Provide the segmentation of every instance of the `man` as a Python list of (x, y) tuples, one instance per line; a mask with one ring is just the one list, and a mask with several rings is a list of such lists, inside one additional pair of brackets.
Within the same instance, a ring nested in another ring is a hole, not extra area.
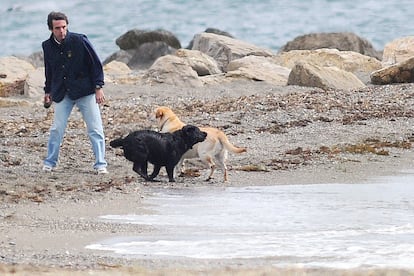
[(43, 170), (49, 173), (57, 166), (60, 146), (62, 142), (70, 113), (75, 105), (79, 108), (87, 127), (87, 131), (95, 158), (94, 169), (97, 174), (107, 174), (105, 155), (105, 141), (99, 105), (105, 102), (105, 98), (103, 90), (104, 80), (102, 65), (93, 47), (85, 35), (74, 33), (68, 31), (68, 19), (66, 15), (60, 12), (51, 12), (48, 16), (47, 21), (48, 27), (51, 32), (50, 38), (42, 43), (44, 58), (46, 80), (44, 89), (45, 93), (44, 100), (46, 108), (54, 101), (54, 120), (51, 128), (47, 148), (47, 156), (44, 161)]

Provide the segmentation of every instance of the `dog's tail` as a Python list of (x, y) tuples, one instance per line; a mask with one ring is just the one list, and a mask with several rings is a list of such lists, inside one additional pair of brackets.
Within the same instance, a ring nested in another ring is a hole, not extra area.
[(237, 147), (230, 143), (230, 142), (227, 137), (224, 133), (220, 133), (222, 134), (218, 136), (218, 137), (221, 143), (227, 150), (232, 152), (235, 153), (242, 153), (247, 151), (247, 148), (243, 147)]
[(114, 140), (113, 139), (110, 143), (110, 146), (114, 148), (120, 147), (123, 146), (124, 140), (123, 138), (119, 138)]

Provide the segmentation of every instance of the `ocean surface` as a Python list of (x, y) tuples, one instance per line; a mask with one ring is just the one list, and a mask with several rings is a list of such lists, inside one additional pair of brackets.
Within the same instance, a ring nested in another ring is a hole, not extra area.
[(375, 179), (371, 183), (359, 184), (341, 184), (291, 185), (212, 188), (197, 190), (173, 189), (162, 189), (144, 201), (145, 214), (132, 213), (121, 215), (105, 215), (98, 219), (114, 223), (127, 223), (153, 226), (156, 230), (149, 234), (138, 234), (134, 236), (122, 236), (94, 242), (86, 247), (93, 250), (105, 250), (109, 253), (128, 258), (175, 258), (180, 257), (200, 259), (265, 258), (267, 264), (282, 267), (286, 266), (340, 268), (385, 268), (414, 269), (414, 170), (397, 176)]
[(101, 60), (120, 49), (115, 43), (116, 38), (132, 28), (147, 30), (164, 29), (176, 35), (183, 47), (187, 46), (195, 34), (202, 32), (210, 26), (228, 32), (238, 39), (276, 51), (287, 42), (300, 35), (316, 32), (353, 32), (371, 42), (377, 50), (382, 50), (385, 44), (397, 38), (414, 34), (414, 0), (391, 0), (387, 1), (367, 0), (361, 1), (339, 0), (210, 0), (114, 0), (110, 1), (100, 0), (86, 1), (82, 0), (60, 1), (36, 0), (0, 0), (0, 56), (19, 55), (28, 55), (41, 49), (41, 42), (49, 37), (50, 33), (46, 24), (47, 14), (51, 11), (63, 11), (69, 16), (69, 29), (74, 32), (86, 33), (94, 45)]

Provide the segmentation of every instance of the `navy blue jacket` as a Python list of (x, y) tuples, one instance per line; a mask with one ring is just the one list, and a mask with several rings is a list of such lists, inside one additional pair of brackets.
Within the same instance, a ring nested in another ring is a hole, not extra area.
[(85, 35), (74, 33), (68, 31), (63, 43), (59, 44), (56, 42), (52, 33), (49, 39), (43, 42), (42, 45), (44, 55), (45, 71), (46, 80), (44, 89), (45, 93), (49, 93), (55, 102), (59, 102), (67, 95), (74, 100), (95, 93), (95, 89), (96, 85), (104, 86), (104, 77), (102, 65), (92, 45)]

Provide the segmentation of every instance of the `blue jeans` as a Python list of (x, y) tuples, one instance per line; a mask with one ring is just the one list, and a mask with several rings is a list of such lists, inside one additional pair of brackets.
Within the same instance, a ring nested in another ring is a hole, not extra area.
[(48, 150), (46, 159), (44, 160), (44, 164), (52, 167), (56, 167), (58, 160), (60, 147), (63, 139), (68, 120), (72, 110), (75, 105), (78, 107), (87, 126), (87, 132), (92, 145), (92, 149), (95, 156), (95, 161), (94, 168), (97, 169), (108, 166), (105, 157), (105, 140), (99, 106), (96, 102), (95, 94), (90, 94), (92, 95), (85, 96), (76, 100), (72, 100), (67, 96), (60, 102), (55, 104), (54, 117), (54, 121), (50, 129), (50, 132), (47, 149)]

